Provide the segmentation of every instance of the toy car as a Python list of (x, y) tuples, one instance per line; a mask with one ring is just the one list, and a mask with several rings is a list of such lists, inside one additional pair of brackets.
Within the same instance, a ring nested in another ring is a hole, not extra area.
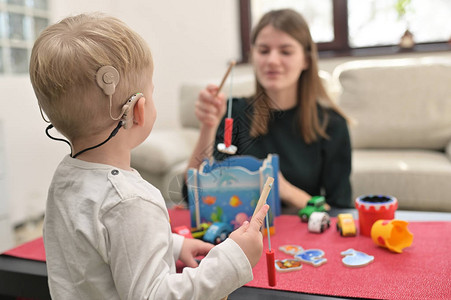
[(338, 214), (337, 218), (337, 222), (336, 226), (338, 231), (339, 231), (341, 236), (355, 236), (356, 234), (356, 228), (354, 220), (352, 214)]
[(190, 230), (187, 226), (183, 225), (182, 226), (178, 226), (172, 229), (173, 232), (183, 236), (186, 238), (193, 238), (193, 237)]
[(203, 237), (203, 241), (209, 242), (213, 244), (218, 244), (225, 240), (228, 236), (233, 230), (232, 226), (226, 223), (218, 222), (214, 222), (208, 229)]
[(206, 223), (201, 223), (199, 228), (192, 228), (191, 230), (191, 234), (193, 238), (195, 238), (202, 239), (204, 235), (210, 226), (210, 224)]
[(298, 214), (301, 219), (302, 222), (307, 222), (310, 216), (313, 212), (322, 212), (326, 211), (326, 209), (324, 205), (326, 204), (325, 198), (322, 196), (313, 196), (307, 203), (306, 207), (302, 208), (304, 209), (299, 210)]
[(330, 226), (330, 218), (327, 212), (313, 212), (310, 216), (308, 222), (308, 230), (311, 232), (321, 233), (325, 231), (324, 230), (329, 228)]

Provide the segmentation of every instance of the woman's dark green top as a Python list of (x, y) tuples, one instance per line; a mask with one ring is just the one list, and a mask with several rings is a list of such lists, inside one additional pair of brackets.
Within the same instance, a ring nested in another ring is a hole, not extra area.
[[(328, 123), (326, 131), (328, 138), (321, 138), (310, 144), (305, 143), (300, 132), (296, 107), (291, 109), (281, 111), (277, 110), (272, 111), (267, 134), (256, 138), (250, 138), (251, 115), (254, 108), (249, 104), (251, 99), (241, 98), (233, 99), (232, 106), (233, 130), (231, 143), (237, 147), (237, 155), (250, 155), (262, 160), (270, 154), (279, 154), (280, 170), (289, 182), (313, 196), (318, 195), (324, 195), (328, 204), (337, 207), (352, 207), (350, 178), (351, 168), (351, 144), (346, 120), (333, 110), (318, 106), (320, 123), (326, 113), (328, 115)], [(215, 146), (219, 143), (224, 143), (224, 120), (222, 120), (217, 131)], [(214, 156), (215, 160), (224, 160), (228, 155), (220, 152), (215, 148)]]

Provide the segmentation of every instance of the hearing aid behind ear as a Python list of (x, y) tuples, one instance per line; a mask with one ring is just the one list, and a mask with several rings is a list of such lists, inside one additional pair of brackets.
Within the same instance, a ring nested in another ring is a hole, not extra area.
[(133, 95), (132, 95), (123, 106), (121, 112), (122, 118), (121, 116), (122, 127), (125, 129), (132, 127), (133, 123), (133, 110), (134, 106), (139, 99), (144, 96), (142, 93), (137, 93)]
[(115, 90), (120, 78), (119, 73), (113, 66), (103, 66), (97, 71), (96, 76), (96, 81), (98, 85), (103, 91), (106, 95), (111, 96), (114, 94)]
[(122, 128), (127, 129), (133, 126), (133, 110), (135, 103), (144, 95), (141, 93), (137, 93), (131, 96), (127, 101), (122, 107), (120, 115), (116, 118), (111, 115), (112, 100), (112, 96), (115, 92), (115, 89), (118, 83), (120, 78), (119, 73), (115, 67), (106, 65), (102, 67), (97, 71), (96, 76), (96, 81), (98, 85), (103, 91), (105, 95), (109, 96), (110, 100), (110, 115), (113, 120), (117, 120), (121, 119)]

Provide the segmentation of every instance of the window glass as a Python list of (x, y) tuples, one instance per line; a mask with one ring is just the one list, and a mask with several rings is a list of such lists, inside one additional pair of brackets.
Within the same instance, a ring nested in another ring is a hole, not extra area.
[(48, 11), (49, 0), (0, 0), (0, 74), (19, 74), (28, 72), (28, 63), (31, 50), (33, 43), (42, 30), (47, 27), (49, 22)]
[(47, 10), (48, 6), (47, 2), (49, 2), (46, 0), (27, 0), (27, 6), (30, 6), (39, 9)]
[(48, 19), (44, 18), (36, 17), (34, 17), (34, 40), (38, 37), (42, 30), (45, 29), (48, 25)]
[(405, 14), (401, 15), (397, 11), (396, 6), (397, 0), (348, 0), (348, 11), (349, 43), (352, 48), (387, 45), (397, 45), (401, 37), (407, 29), (412, 33), (415, 43), (435, 42), (446, 41), (450, 39), (451, 35), (451, 1), (447, 0), (411, 0), (406, 7)]
[(23, 6), (25, 4), (25, 0), (8, 0), (6, 1), (8, 4), (17, 5)]
[(28, 53), (27, 49), (19, 48), (12, 48), (10, 49), (11, 53), (11, 59), (10, 57), (11, 67), (12, 73), (27, 73), (28, 69)]
[(14, 40), (25, 40), (25, 34), (24, 30), (25, 20), (25, 16), (22, 14), (12, 13), (8, 13), (8, 27), (7, 25), (9, 39)]
[[(7, 36), (6, 31), (6, 26), (5, 13), (4, 13), (0, 11), (0, 39), (2, 39)], [(1, 56), (0, 58), (1, 60)], [(1, 1), (3, 0), (0, 0)]]
[(0, 47), (0, 74), (4, 72), (3, 57), (3, 49), (4, 48)]
[(251, 0), (252, 24), (253, 28), (262, 15), (270, 10), (286, 8), (291, 8), (296, 10), (301, 13), (309, 25), (312, 36), (315, 42), (330, 42), (334, 39), (333, 20), (333, 11), (332, 0), (299, 1), (299, 0)]

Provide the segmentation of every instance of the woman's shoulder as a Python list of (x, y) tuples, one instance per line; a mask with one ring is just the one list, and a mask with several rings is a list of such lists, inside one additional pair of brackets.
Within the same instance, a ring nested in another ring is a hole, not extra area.
[(339, 136), (349, 136), (348, 121), (344, 116), (334, 109), (330, 107), (322, 107), (319, 110), (321, 115), (322, 115), (321, 119), (324, 118), (324, 115), (327, 115), (327, 122), (326, 131), (329, 137), (333, 138)]
[(336, 110), (331, 107), (319, 106), (320, 108), (319, 110), (320, 118), (323, 118), (325, 114), (326, 115), (327, 115), (329, 123), (337, 125), (347, 125), (347, 121), (345, 117), (340, 113)]

